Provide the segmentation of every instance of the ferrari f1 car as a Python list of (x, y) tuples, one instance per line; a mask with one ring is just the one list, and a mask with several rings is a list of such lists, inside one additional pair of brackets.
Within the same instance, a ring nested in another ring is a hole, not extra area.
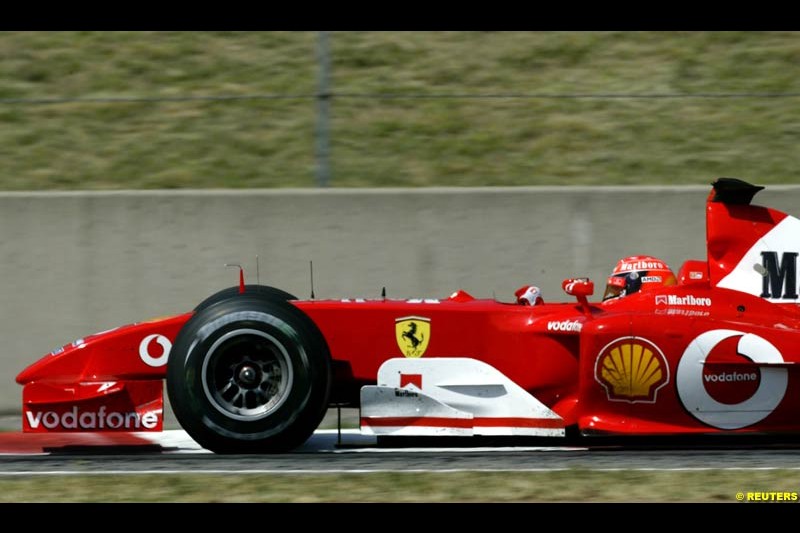
[(800, 432), (800, 302), (797, 267), (800, 250), (800, 220), (773, 209), (750, 204), (759, 187), (734, 179), (717, 179), (707, 201), (707, 259), (685, 261), (672, 284), (590, 304), (594, 284), (586, 278), (566, 279), (563, 285), (572, 302), (544, 303), (535, 295), (522, 305), (475, 298), (461, 289), (445, 299), (372, 299), (302, 300), (272, 287), (241, 284), (215, 293), (186, 314), (126, 326), (82, 338), (47, 355), (20, 373), (16, 381), (23, 386), (23, 428), (25, 432), (158, 431), (163, 427), (163, 381), (178, 422), (201, 446), (219, 453), (289, 451), (309, 438), (331, 404), (359, 407), (361, 432), (382, 436), (562, 436), (568, 431), (581, 435), (739, 434)]

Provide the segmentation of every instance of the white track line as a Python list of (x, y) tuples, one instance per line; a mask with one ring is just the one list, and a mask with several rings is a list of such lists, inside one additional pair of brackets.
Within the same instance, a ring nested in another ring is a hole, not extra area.
[[(283, 474), (306, 475), (374, 474), (379, 473), (444, 474), (474, 472), (496, 473), (538, 473), (576, 471), (619, 472), (623, 471), (644, 472), (771, 471), (779, 470), (800, 471), (800, 467), (781, 466), (725, 467), (606, 467), (594, 468), (590, 465), (582, 464), (568, 467), (474, 468), (367, 468), (345, 469), (341, 468), (321, 469), (212, 469), (186, 470), (171, 469), (86, 471), (76, 470), (57, 471), (53, 470), (20, 470), (0, 471), (0, 477), (38, 476), (77, 476), (130, 475), (278, 475)], [(437, 448), (433, 447), (397, 448), (377, 448), (375, 437), (362, 435), (358, 429), (341, 430), (341, 443), (348, 448), (337, 448), (339, 432), (334, 430), (318, 430), (298, 451), (308, 453), (362, 454), (367, 453), (477, 453), (490, 454), (494, 452), (514, 452), (584, 451), (588, 448), (570, 447), (461, 447)], [(161, 433), (139, 433), (150, 441), (165, 448), (165, 454), (212, 454), (207, 450), (203, 449), (182, 430), (169, 430)], [(48, 453), (35, 453), (29, 454), (9, 453), (0, 455), (29, 456), (52, 455)]]
[[(473, 447), (424, 447), (378, 448), (376, 437), (369, 435), (362, 435), (359, 429), (345, 429), (340, 432), (335, 429), (316, 430), (308, 441), (296, 449), (297, 452), (304, 453), (360, 454), (367, 453), (381, 454), (402, 452), (409, 453), (487, 453), (502, 451), (509, 452), (586, 451), (586, 447), (543, 447), (539, 446)], [(184, 430), (168, 430), (161, 432), (138, 432), (134, 434), (142, 440), (161, 447), (164, 454), (208, 454), (213, 453), (199, 446)], [(50, 452), (0, 452), (0, 456), (23, 456), (50, 455)], [(84, 444), (77, 441), (74, 445), (89, 448), (98, 445), (92, 444)]]
[(341, 454), (354, 453), (377, 453), (375, 454), (404, 452), (411, 453), (479, 453), (502, 452), (540, 452), (557, 451), (561, 452), (566, 451), (588, 451), (588, 448), (568, 447), (512, 447), (507, 447), (430, 447), (414, 447), (392, 448), (363, 448), (343, 449), (329, 450), (333, 453)]
[[(298, 448), (298, 452), (334, 453), (339, 454), (364, 453), (395, 453), (399, 452), (416, 453), (464, 453), (468, 452), (485, 453), (500, 451), (513, 452), (580, 451), (588, 450), (584, 447), (534, 447), (530, 446), (506, 447), (426, 447), (392, 448), (377, 448), (375, 436), (362, 435), (358, 429), (346, 429), (341, 432), (341, 444), (348, 448), (337, 448), (338, 430), (325, 430), (317, 430), (308, 442)], [(136, 433), (140, 437), (146, 439), (155, 444), (168, 449), (165, 453), (212, 453), (207, 450), (203, 449), (182, 430), (169, 430), (161, 433)]]

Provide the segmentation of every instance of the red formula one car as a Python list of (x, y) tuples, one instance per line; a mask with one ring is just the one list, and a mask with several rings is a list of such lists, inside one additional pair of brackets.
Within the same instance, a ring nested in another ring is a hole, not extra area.
[(800, 319), (797, 263), (800, 250), (800, 219), (749, 203), (760, 188), (739, 180), (717, 179), (707, 201), (707, 260), (686, 260), (675, 278), (654, 258), (631, 258), (609, 279), (607, 299), (590, 304), (594, 283), (582, 278), (565, 280), (563, 289), (577, 301), (544, 304), (533, 286), (519, 292), (520, 303), (503, 303), (458, 291), (445, 299), (392, 300), (388, 299), (300, 300), (276, 288), (241, 284), (213, 295), (187, 314), (125, 326), (82, 338), (49, 354), (23, 371), (16, 379), (23, 387), (23, 429), (28, 432), (105, 431), (160, 431), (163, 424), (163, 381), (178, 422), (200, 445), (217, 452), (269, 452), (290, 450), (310, 437), (331, 403), (360, 407), (361, 432), (383, 436), (563, 436), (568, 429), (583, 435), (637, 435), (800, 432)]

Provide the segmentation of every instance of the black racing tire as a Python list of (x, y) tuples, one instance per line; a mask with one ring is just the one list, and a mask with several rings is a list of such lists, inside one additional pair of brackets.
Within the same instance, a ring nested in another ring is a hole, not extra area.
[[(272, 300), (286, 301), (287, 300), (297, 300), (297, 297), (283, 290), (272, 287), (253, 284), (246, 284), (244, 294), (249, 295), (257, 295)], [(195, 307), (194, 311), (198, 312), (219, 302), (240, 295), (239, 286), (234, 286), (219, 291), (211, 295), (205, 299)]]
[(320, 331), (308, 316), (288, 302), (272, 300), (244, 293), (204, 308), (188, 320), (175, 339), (167, 365), (167, 392), (174, 414), (187, 433), (203, 447), (217, 453), (275, 453), (288, 451), (304, 443), (318, 426), (327, 410), (331, 383), (331, 365), (328, 347)]

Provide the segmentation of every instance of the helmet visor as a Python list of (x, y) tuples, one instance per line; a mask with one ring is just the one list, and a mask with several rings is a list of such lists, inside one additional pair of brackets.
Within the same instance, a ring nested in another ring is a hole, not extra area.
[(603, 301), (621, 296), (624, 293), (626, 285), (626, 274), (621, 274), (614, 276), (610, 276), (607, 281), (607, 285), (603, 297)]

